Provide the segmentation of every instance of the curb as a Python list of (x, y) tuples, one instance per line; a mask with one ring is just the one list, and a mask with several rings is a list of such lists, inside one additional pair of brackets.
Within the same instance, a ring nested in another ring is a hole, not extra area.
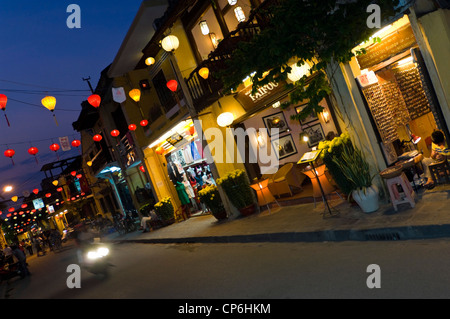
[(309, 232), (290, 232), (268, 233), (244, 235), (216, 236), (206, 236), (175, 238), (160, 238), (138, 239), (122, 239), (111, 240), (111, 242), (120, 244), (125, 243), (162, 244), (223, 243), (240, 243), (283, 242), (287, 243), (292, 242), (322, 242), (361, 241), (389, 241), (406, 240), (429, 239), (450, 237), (450, 225), (411, 226), (387, 228), (383, 228), (359, 230), (329, 230)]

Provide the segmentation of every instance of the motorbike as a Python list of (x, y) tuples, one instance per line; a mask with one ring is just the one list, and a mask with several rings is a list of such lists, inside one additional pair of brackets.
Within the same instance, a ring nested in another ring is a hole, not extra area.
[(21, 273), (19, 269), (18, 263), (15, 263), (11, 264), (6, 264), (1, 267), (0, 268), (0, 282), (6, 281), (12, 279), (12, 278), (21, 276)]
[(102, 275), (106, 277), (109, 273), (109, 267), (113, 265), (110, 262), (110, 247), (97, 239), (91, 243), (85, 246), (81, 251), (82, 256), (81, 261), (82, 266), (88, 271), (94, 274)]

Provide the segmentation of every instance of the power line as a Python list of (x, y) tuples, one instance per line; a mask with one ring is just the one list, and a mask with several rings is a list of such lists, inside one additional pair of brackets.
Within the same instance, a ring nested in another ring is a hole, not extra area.
[[(24, 104), (41, 108), (46, 109), (44, 106), (27, 102), (22, 101), (10, 98), (9, 99), (9, 100)], [(59, 109), (59, 108), (55, 110), (62, 111), (79, 112), (82, 110), (68, 109)]]

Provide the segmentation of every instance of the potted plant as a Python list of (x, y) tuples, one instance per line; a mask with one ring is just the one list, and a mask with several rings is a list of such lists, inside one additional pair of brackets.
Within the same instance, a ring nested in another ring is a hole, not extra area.
[(170, 197), (166, 197), (154, 205), (155, 212), (160, 219), (166, 224), (170, 224), (174, 223), (175, 220), (174, 215), (174, 208)]
[(217, 179), (217, 184), (222, 187), (231, 203), (238, 209), (243, 216), (247, 216), (252, 214), (256, 211), (255, 198), (254, 194), (252, 189), (247, 175), (243, 169), (237, 169), (226, 174), (224, 177)]
[(333, 161), (340, 169), (350, 184), (351, 196), (357, 203), (364, 212), (369, 213), (379, 209), (378, 189), (372, 182), (375, 175), (371, 175), (369, 165), (365, 158), (365, 157), (361, 150), (356, 147), (351, 143), (344, 143), (342, 149), (342, 153), (340, 154), (340, 158), (334, 158)]
[(219, 191), (217, 186), (213, 185), (209, 185), (203, 189), (198, 192), (199, 197), (200, 201), (206, 205), (211, 211), (214, 217), (219, 220), (227, 219), (227, 214), (224, 206), (220, 197)]

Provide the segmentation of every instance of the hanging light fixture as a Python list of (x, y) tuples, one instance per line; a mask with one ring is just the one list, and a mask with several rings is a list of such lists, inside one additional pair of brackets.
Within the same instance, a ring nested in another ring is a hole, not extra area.
[(5, 157), (7, 157), (11, 158), (11, 160), (14, 166), (14, 162), (12, 158), (15, 154), (15, 151), (12, 149), (7, 149), (4, 153)]
[(99, 107), (101, 102), (101, 98), (100, 96), (96, 94), (92, 94), (92, 95), (88, 97), (88, 100), (89, 104), (96, 108), (98, 108)]
[[(7, 96), (3, 94), (0, 94), (0, 108), (5, 112), (7, 101)], [(6, 113), (4, 113), (5, 118), (7, 122), (8, 126), (10, 126), (9, 120), (8, 119), (6, 115)]]
[(209, 28), (207, 24), (206, 20), (202, 20), (201, 22), (200, 20), (199, 26), (203, 35), (208, 35), (210, 32)]
[(38, 148), (34, 147), (32, 147), (28, 149), (28, 153), (33, 156), (34, 156), (37, 164), (38, 164), (37, 158), (36, 155), (39, 151)]
[(115, 129), (113, 130), (112, 130), (110, 134), (112, 135), (110, 136), (116, 137), (120, 135), (120, 131), (116, 129)]
[(140, 124), (143, 128), (144, 127), (148, 125), (148, 120), (144, 120), (146, 119), (142, 120), (141, 119)]
[(93, 140), (96, 142), (100, 142), (102, 140), (102, 136), (99, 134), (97, 134), (93, 136)]
[(135, 124), (130, 124), (128, 127), (129, 130), (131, 131), (135, 131), (137, 127)]
[(52, 184), (55, 186), (57, 186), (59, 182), (58, 180), (54, 180), (53, 182), (52, 180)]
[(242, 7), (239, 6), (235, 8), (234, 11), (236, 18), (237, 19), (239, 23), (244, 22), (246, 18), (245, 15), (244, 11), (243, 11)]
[(295, 63), (290, 66), (291, 67), (291, 71), (287, 74), (288, 78), (293, 82), (297, 82), (299, 80), (304, 76), (309, 74), (310, 70), (310, 66), (305, 62), (303, 65), (299, 66)]
[(149, 57), (145, 59), (145, 64), (149, 66), (154, 64), (155, 63), (155, 59), (153, 57)]
[(52, 112), (55, 112), (54, 111), (56, 104), (56, 98), (52, 96), (45, 96), (41, 101), (42, 105), (53, 113), (54, 119), (57, 126), (58, 124), (55, 114)]
[(56, 153), (57, 157), (58, 161), (59, 160), (59, 156), (56, 152), (60, 149), (60, 146), (56, 143), (54, 143), (50, 145), (50, 150), (54, 151)]
[(217, 118), (217, 124), (222, 127), (226, 127), (230, 125), (231, 125), (234, 120), (234, 115), (230, 112), (223, 112), (225, 113), (221, 113)]
[(236, 4), (237, 2), (237, 0), (228, 0), (229, 5), (231, 5), (231, 6)]
[(167, 86), (172, 92), (176, 92), (178, 87), (178, 83), (177, 81), (172, 79), (173, 80), (169, 80), (166, 85), (167, 85)]
[(161, 41), (161, 45), (164, 50), (168, 52), (174, 52), (179, 46), (179, 41), (177, 37), (173, 35), (168, 35)]
[(141, 91), (138, 89), (132, 89), (129, 93), (129, 95), (135, 102), (139, 102), (140, 100), (141, 95)]
[(207, 79), (209, 75), (209, 69), (206, 67), (202, 67), (198, 72), (201, 77), (205, 79)]
[(79, 140), (73, 140), (71, 143), (72, 146), (75, 147), (79, 147), (81, 145), (81, 141)]

